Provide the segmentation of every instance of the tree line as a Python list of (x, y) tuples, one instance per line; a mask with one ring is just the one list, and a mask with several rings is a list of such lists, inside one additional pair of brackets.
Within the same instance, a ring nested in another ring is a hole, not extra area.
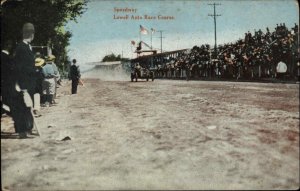
[(126, 58), (122, 58), (120, 54), (116, 56), (113, 52), (112, 54), (107, 55), (103, 57), (102, 62), (106, 62), (119, 61), (128, 61), (131, 59)]
[(39, 46), (48, 46), (52, 48), (52, 53), (56, 56), (56, 60), (58, 67), (62, 68), (64, 63), (69, 60), (66, 48), (69, 44), (72, 33), (64, 28), (68, 21), (73, 21), (77, 22), (76, 18), (82, 15), (85, 11), (88, 0), (8, 0), (4, 1), (1, 1), (1, 41), (10, 40), (14, 43), (14, 47), (22, 38), (22, 27), (24, 23), (31, 22), (35, 27), (35, 36), (32, 45)]

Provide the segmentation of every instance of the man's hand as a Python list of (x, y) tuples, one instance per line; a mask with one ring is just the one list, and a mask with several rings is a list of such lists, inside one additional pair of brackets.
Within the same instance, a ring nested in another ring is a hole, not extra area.
[(21, 89), (18, 83), (15, 84), (15, 89), (17, 92), (21, 92)]
[(27, 107), (33, 107), (33, 102), (28, 92), (26, 91), (28, 90), (22, 90), (24, 102)]

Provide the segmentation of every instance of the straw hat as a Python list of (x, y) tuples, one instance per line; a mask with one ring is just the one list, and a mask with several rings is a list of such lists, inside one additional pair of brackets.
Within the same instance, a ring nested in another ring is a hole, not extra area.
[(49, 55), (46, 59), (46, 61), (54, 61), (56, 57), (53, 55)]
[(35, 61), (35, 66), (40, 67), (38, 66), (42, 66), (45, 62), (45, 60), (41, 58), (36, 58)]

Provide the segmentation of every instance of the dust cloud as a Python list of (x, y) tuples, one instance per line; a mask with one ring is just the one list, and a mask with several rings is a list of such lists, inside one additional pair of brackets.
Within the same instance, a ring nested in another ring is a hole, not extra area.
[(111, 65), (113, 66), (98, 65), (91, 69), (82, 73), (82, 78), (89, 79), (99, 79), (103, 81), (129, 81), (130, 79), (130, 71), (126, 70), (126, 68), (125, 68), (120, 65), (115, 65), (117, 66)]

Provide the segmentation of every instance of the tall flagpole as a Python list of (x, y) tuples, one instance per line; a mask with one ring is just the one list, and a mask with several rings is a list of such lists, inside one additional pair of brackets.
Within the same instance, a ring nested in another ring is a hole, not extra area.
[(156, 32), (160, 32), (161, 46), (161, 54), (163, 52), (162, 49), (162, 40), (164, 37), (162, 35), (163, 30), (159, 30)]
[(141, 31), (139, 31), (139, 35), (140, 41), (141, 43)]
[(152, 49), (152, 29), (151, 31), (151, 51)]

